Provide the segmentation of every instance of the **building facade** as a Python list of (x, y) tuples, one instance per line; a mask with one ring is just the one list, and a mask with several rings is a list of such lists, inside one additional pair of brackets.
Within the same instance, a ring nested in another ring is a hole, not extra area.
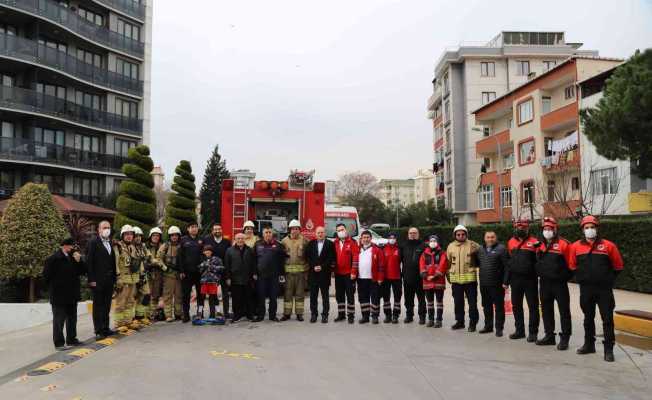
[(475, 202), (477, 221), (482, 223), (508, 221), (514, 218), (536, 219), (546, 216), (565, 218), (582, 213), (600, 214), (622, 213), (623, 207), (616, 205), (617, 185), (621, 181), (623, 190), (628, 192), (631, 186), (628, 161), (612, 162), (597, 156), (595, 149), (581, 132), (579, 109), (596, 105), (597, 99), (582, 99), (578, 83), (617, 67), (623, 60), (581, 56), (573, 56), (551, 69), (474, 111), (476, 124), (482, 127), (483, 137), (475, 142), (475, 154), (483, 169), (474, 175)]
[(399, 204), (404, 207), (414, 203), (415, 201), (415, 179), (381, 179), (379, 182), (379, 198), (386, 206), (391, 207)]
[(431, 170), (423, 169), (419, 169), (414, 179), (414, 203), (423, 202), (427, 202), (432, 199), (435, 199), (436, 195), (436, 187), (435, 176)]
[(0, 120), (1, 124), (0, 151), (0, 196), (9, 196), (26, 182), (46, 183), (52, 192), (90, 203), (100, 203), (107, 194), (115, 190), (124, 176), (120, 171), (130, 147), (150, 143), (150, 81), (152, 0), (40, 0), (10, 1), (0, 0)]
[(472, 111), (483, 105), (492, 101), (526, 82), (533, 77), (546, 72), (569, 57), (577, 54), (595, 56), (597, 52), (580, 50), (582, 43), (566, 43), (564, 32), (502, 32), (488, 43), (480, 45), (464, 45), (444, 52), (436, 63), (433, 84), (433, 94), (428, 100), (428, 118), (433, 120), (433, 143), (434, 159), (433, 170), (435, 174), (436, 194), (438, 200), (444, 200), (447, 207), (452, 209), (462, 223), (476, 223), (476, 178), (481, 168), (481, 161), (476, 158), (474, 143), (483, 137), (482, 128), (476, 126)]

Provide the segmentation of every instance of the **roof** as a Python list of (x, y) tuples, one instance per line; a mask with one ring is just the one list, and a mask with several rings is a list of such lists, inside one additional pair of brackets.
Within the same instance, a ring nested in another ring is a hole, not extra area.
[[(115, 216), (116, 212), (112, 210), (85, 203), (69, 198), (58, 195), (52, 195), (53, 200), (60, 213), (64, 215), (77, 214), (88, 217), (108, 218), (112, 218)], [(0, 214), (2, 214), (7, 207), (11, 199), (0, 201)]]
[(576, 83), (581, 86), (587, 83), (591, 83), (593, 81), (600, 81), (604, 80), (610, 76), (616, 69), (620, 67), (620, 65), (617, 65), (613, 67), (580, 81)]
[(498, 97), (492, 101), (483, 105), (471, 113), (475, 114), (484, 109), (510, 96), (515, 92), (544, 78), (557, 71), (566, 65), (578, 59), (596, 60), (605, 61), (615, 61), (620, 62), (624, 61), (623, 59), (606, 57), (599, 57), (575, 55), (565, 60), (542, 74), (537, 76), (532, 79), (527, 81), (511, 90)]

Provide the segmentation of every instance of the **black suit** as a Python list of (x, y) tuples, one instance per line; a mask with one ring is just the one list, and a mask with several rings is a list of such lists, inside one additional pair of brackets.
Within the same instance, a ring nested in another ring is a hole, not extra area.
[(116, 279), (116, 270), (115, 255), (112, 249), (109, 254), (100, 237), (96, 237), (88, 243), (86, 254), (86, 263), (88, 270), (88, 282), (96, 282), (96, 286), (92, 288), (93, 302), (93, 317), (94, 329), (96, 334), (105, 334), (109, 329), (109, 317), (111, 306), (112, 296)]
[[(316, 316), (318, 313), (318, 301), (319, 291), (321, 291), (323, 311), (321, 316), (328, 316), (329, 310), (329, 289), (333, 268), (336, 262), (336, 254), (333, 242), (327, 239), (324, 240), (321, 253), (319, 253), (318, 240), (314, 239), (309, 242), (305, 251), (305, 258), (309, 266), (308, 281), (310, 292), (310, 303), (311, 315)], [(322, 268), (320, 272), (315, 272), (314, 267), (318, 265)]]

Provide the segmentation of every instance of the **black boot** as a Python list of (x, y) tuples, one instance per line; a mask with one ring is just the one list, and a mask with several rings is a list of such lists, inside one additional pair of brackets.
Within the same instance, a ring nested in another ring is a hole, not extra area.
[(323, 315), (322, 318), (321, 322), (324, 324), (328, 323), (328, 315)]
[(503, 335), (503, 329), (501, 328), (496, 328), (495, 336), (498, 337), (502, 337)]
[(561, 351), (567, 350), (569, 346), (569, 339), (570, 337), (566, 335), (560, 335), (560, 341), (558, 345), (557, 344), (557, 349)]
[(407, 315), (404, 320), (403, 322), (406, 323), (412, 323), (413, 321), (413, 316), (411, 315)]
[(383, 323), (390, 323), (392, 322), (392, 318), (390, 314), (385, 314), (385, 319), (384, 317)]
[(452, 326), (451, 327), (452, 330), (457, 330), (462, 329), (466, 326), (465, 325), (463, 321), (456, 321), (456, 323)]
[(439, 319), (435, 321), (434, 328), (441, 328), (442, 326), (442, 320), (439, 320)]
[(468, 330), (468, 332), (475, 332), (476, 330), (476, 324), (478, 323), (474, 322), (470, 322)]
[(310, 323), (316, 323), (317, 321), (317, 317), (319, 317), (315, 314), (312, 314), (310, 319)]
[(537, 340), (537, 334), (534, 333), (530, 333), (527, 337), (526, 341), (529, 343), (535, 343)]
[(589, 339), (585, 339), (583, 346), (578, 349), (577, 349), (576, 353), (580, 355), (590, 354), (596, 352), (595, 345), (594, 341)]
[(604, 344), (604, 361), (609, 362), (614, 362), (613, 344)]
[(526, 337), (525, 333), (522, 331), (517, 331), (511, 334), (510, 334), (509, 338), (512, 339), (516, 340), (517, 339), (522, 339)]
[(430, 327), (434, 327), (434, 320), (430, 319), (429, 319), (426, 326), (430, 328)]
[(394, 314), (392, 318), (392, 324), (398, 324), (399, 320), (399, 316), (398, 314)]
[(485, 325), (479, 332), (480, 334), (484, 334), (493, 332), (493, 326), (487, 325)]
[(354, 314), (349, 314), (348, 317), (348, 323), (350, 324), (354, 324)]
[(304, 321), (304, 317), (303, 314), (297, 314), (296, 319), (297, 317), (297, 321), (302, 322)]
[(360, 324), (365, 324), (369, 322), (369, 313), (362, 313), (362, 317), (359, 321)]
[(379, 317), (377, 315), (373, 315), (375, 316), (372, 316), (372, 323), (374, 324), (378, 324), (379, 322)]
[(554, 334), (546, 334), (542, 339), (536, 340), (535, 344), (539, 346), (554, 346), (556, 343), (556, 338)]
[(345, 314), (344, 312), (338, 312), (338, 316), (334, 319), (334, 322), (338, 322), (342, 321), (346, 319)]
[(280, 320), (282, 322), (287, 321), (291, 318), (290, 315), (284, 314), (283, 314)]
[(420, 314), (419, 319), (419, 325), (425, 325), (426, 321), (426, 319), (425, 315), (421, 316)]

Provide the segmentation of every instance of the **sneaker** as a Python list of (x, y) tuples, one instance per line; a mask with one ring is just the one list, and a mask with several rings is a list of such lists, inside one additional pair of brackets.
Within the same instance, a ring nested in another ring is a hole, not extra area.
[(170, 323), (175, 321), (175, 318), (171, 317), (169, 317), (165, 319), (165, 322)]

